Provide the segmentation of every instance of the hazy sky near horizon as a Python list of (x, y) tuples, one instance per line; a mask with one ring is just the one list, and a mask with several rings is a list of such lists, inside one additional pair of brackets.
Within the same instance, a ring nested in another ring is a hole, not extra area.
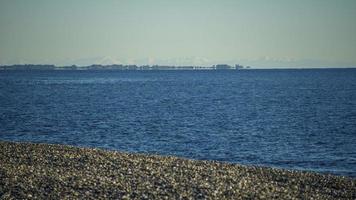
[(61, 64), (70, 61), (77, 65), (75, 60), (105, 56), (126, 62), (145, 59), (150, 61), (186, 58), (197, 58), (204, 60), (223, 62), (239, 60), (252, 61), (260, 60), (261, 65), (268, 65), (268, 61), (282, 61), (288, 68), (288, 63), (303, 61), (308, 65), (308, 60), (316, 61), (321, 65), (349, 65), (356, 66), (356, 0), (350, 0), (226, 0), (106, 0), (102, 1), (96, 0), (0, 0), (0, 64), (10, 64), (23, 62)]

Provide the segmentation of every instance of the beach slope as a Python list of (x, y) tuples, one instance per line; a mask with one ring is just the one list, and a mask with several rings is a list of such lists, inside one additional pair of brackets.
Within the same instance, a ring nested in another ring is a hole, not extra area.
[(356, 179), (305, 172), (284, 170), (262, 167), (254, 167), (210, 161), (198, 161), (167, 156), (132, 154), (88, 148), (82, 148), (60, 145), (17, 143), (0, 141), (0, 199), (30, 199), (34, 198), (47, 199), (140, 199), (283, 199), (356, 199)]

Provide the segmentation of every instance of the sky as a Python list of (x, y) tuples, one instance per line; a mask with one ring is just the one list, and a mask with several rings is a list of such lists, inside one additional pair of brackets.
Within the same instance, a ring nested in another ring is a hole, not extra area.
[(173, 64), (210, 65), (216, 63), (241, 64), (262, 67), (356, 67), (356, 0), (191, 0), (59, 0), (0, 0), (0, 64), (20, 64), (29, 63), (65, 65), (74, 64), (80, 65), (93, 64)]

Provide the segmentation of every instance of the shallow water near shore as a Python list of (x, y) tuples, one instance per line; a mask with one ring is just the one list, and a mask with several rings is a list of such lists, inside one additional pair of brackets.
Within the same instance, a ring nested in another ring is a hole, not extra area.
[(356, 69), (311, 69), (309, 70), (257, 70), (187, 71), (0, 71), (0, 140), (52, 143), (103, 148), (122, 151), (171, 155), (204, 160), (214, 160), (245, 164), (260, 165), (291, 169), (309, 170), (319, 172), (356, 177)]

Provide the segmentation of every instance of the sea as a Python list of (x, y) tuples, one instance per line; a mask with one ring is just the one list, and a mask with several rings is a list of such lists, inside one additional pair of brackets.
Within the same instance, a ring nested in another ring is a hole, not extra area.
[(211, 160), (257, 166), (264, 166), (295, 170), (313, 171), (320, 173), (356, 177), (356, 69), (251, 69), (247, 70), (158, 70), (136, 71), (124, 70), (112, 71), (108, 70), (86, 71), (6, 70), (0, 71), (0, 140), (40, 143), (63, 144), (84, 147), (93, 147), (126, 152), (165, 155), (201, 160)]

